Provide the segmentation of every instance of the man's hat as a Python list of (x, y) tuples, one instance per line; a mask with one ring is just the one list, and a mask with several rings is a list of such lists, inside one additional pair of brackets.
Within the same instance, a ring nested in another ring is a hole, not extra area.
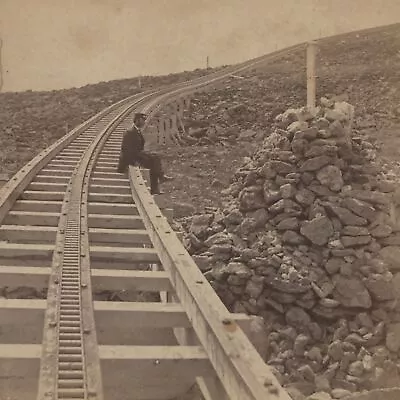
[(134, 119), (145, 118), (147, 117), (147, 115), (143, 113), (137, 112), (139, 113), (135, 113), (134, 115)]

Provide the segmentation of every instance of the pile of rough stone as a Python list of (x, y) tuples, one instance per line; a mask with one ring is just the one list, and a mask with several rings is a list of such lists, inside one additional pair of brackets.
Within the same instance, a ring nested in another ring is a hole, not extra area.
[(354, 392), (383, 387), (400, 386), (400, 306), (400, 236), (397, 232), (392, 200), (395, 185), (387, 180), (375, 161), (376, 153), (370, 142), (352, 128), (354, 108), (346, 102), (334, 102), (324, 98), (313, 114), (303, 109), (287, 111), (276, 118), (276, 126), (254, 157), (245, 159), (244, 164), (235, 174), (231, 186), (224, 192), (230, 199), (224, 210), (211, 210), (208, 214), (198, 215), (187, 221), (185, 245), (218, 294), (230, 310), (264, 316), (268, 327), (269, 348), (266, 361), (275, 368), (277, 375), (294, 399), (302, 399), (313, 394), (312, 399), (344, 398)]

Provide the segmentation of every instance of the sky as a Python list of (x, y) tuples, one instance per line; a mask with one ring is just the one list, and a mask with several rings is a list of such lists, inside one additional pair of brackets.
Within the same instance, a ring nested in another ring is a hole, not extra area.
[(142, 75), (160, 75), (205, 67), (207, 55), (211, 66), (238, 63), (299, 42), (337, 33), (400, 22), (400, 0), (0, 0), (0, 37), (3, 43), (1, 57), (3, 73), (3, 91), (49, 90), (83, 86), (87, 84)]

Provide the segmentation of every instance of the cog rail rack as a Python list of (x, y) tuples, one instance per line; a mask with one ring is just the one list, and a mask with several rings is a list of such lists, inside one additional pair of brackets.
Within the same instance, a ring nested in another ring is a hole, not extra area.
[[(250, 68), (254, 68), (279, 56), (301, 49), (301, 44), (194, 80), (139, 94), (114, 104), (73, 130), (37, 156), (20, 170), (0, 191), (0, 283), (4, 289), (0, 301), (0, 398), (12, 400), (70, 400), (74, 399), (111, 400), (167, 400), (186, 393), (196, 381), (206, 400), (291, 400), (248, 339), (249, 319), (246, 315), (229, 313), (212, 289), (178, 239), (167, 220), (170, 214), (163, 206), (161, 196), (151, 196), (147, 187), (148, 173), (131, 166), (128, 174), (118, 174), (116, 170), (123, 132), (131, 125), (134, 111), (143, 111), (152, 115), (160, 105), (222, 82), (233, 74)], [(137, 292), (155, 293), (154, 301), (142, 301)], [(120, 297), (110, 298), (112, 292), (118, 292)]]

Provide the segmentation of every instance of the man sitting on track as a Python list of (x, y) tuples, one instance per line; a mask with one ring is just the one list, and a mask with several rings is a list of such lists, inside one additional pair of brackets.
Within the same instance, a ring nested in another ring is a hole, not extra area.
[(171, 177), (164, 175), (160, 157), (156, 154), (144, 151), (145, 140), (142, 134), (141, 129), (144, 125), (146, 119), (146, 115), (141, 113), (136, 113), (134, 116), (133, 126), (125, 132), (122, 143), (120, 156), (119, 160), (118, 171), (120, 173), (126, 172), (129, 165), (139, 165), (150, 170), (150, 178), (151, 194), (159, 194), (159, 183), (161, 183), (172, 179)]

